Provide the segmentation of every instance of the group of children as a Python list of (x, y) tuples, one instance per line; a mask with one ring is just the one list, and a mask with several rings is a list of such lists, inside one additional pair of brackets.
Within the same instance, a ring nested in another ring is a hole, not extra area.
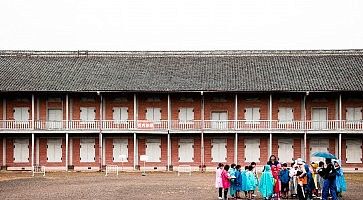
[(243, 194), (249, 199), (253, 199), (255, 189), (258, 185), (258, 179), (256, 167), (256, 163), (252, 162), (250, 166), (245, 166), (244, 169), (241, 169), (241, 165), (231, 164), (231, 166), (220, 163), (217, 168), (216, 175), (216, 186), (219, 190), (219, 199), (223, 199), (222, 196), (222, 191), (224, 191), (224, 199), (227, 199), (228, 191), (232, 198), (241, 198)]
[[(228, 194), (235, 199), (242, 199), (243, 196), (249, 200), (255, 197), (255, 191), (257, 187), (263, 199), (287, 199), (288, 197), (297, 198), (300, 200), (306, 200), (313, 199), (313, 197), (321, 197), (323, 191), (325, 177), (319, 172), (324, 168), (325, 162), (320, 162), (319, 164), (313, 163), (309, 165), (299, 158), (288, 168), (287, 163), (269, 162), (263, 168), (261, 176), (259, 180), (256, 168), (256, 163), (252, 162), (249, 166), (245, 166), (242, 170), (241, 165), (231, 164), (230, 166), (219, 163), (216, 173), (216, 187), (219, 191), (218, 199), (223, 199), (222, 196), (227, 199)], [(334, 161), (334, 165), (336, 172), (335, 185), (336, 183), (336, 193), (341, 194), (341, 192), (346, 191), (346, 185), (344, 175), (340, 165), (339, 161)]]

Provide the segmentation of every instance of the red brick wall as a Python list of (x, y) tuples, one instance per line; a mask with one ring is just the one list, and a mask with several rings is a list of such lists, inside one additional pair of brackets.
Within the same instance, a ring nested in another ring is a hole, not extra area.
[[(360, 163), (346, 163), (346, 139), (348, 138), (342, 138), (342, 156), (341, 160), (343, 165), (345, 166), (343, 167), (363, 167), (363, 161)], [(363, 138), (361, 136), (357, 136), (357, 140), (360, 140), (362, 143), (363, 145)], [(362, 156), (363, 154), (363, 148), (361, 150), (362, 152)]]
[(0, 137), (0, 166), (3, 166), (3, 139), (4, 138)]
[(48, 162), (47, 159), (47, 148), (48, 138), (39, 138), (39, 164), (43, 166), (54, 167), (65, 166), (66, 156), (66, 149), (65, 138), (62, 138), (62, 162)]
[[(256, 161), (259, 165), (263, 165), (266, 164), (269, 158), (268, 151), (269, 147), (268, 145), (269, 141), (269, 137), (261, 137), (260, 140), (260, 162)], [(275, 149), (277, 147), (276, 145)]]
[(304, 153), (302, 149), (301, 148), (301, 139), (300, 137), (298, 138), (294, 138), (293, 142), (294, 152), (294, 159), (301, 158), (302, 158)]
[[(29, 162), (19, 163), (14, 163), (14, 138), (7, 138), (6, 145), (6, 162), (8, 167), (30, 167), (31, 165), (32, 151), (31, 153), (32, 147), (31, 149), (32, 143), (31, 145), (31, 140), (29, 137)], [(35, 150), (36, 152), (36, 148), (35, 146)]]
[(297, 96), (279, 96), (274, 96), (273, 94), (272, 107), (272, 119), (274, 120), (278, 120), (278, 113), (279, 107), (288, 107), (293, 108), (293, 109), (294, 120), (303, 120), (305, 119), (301, 119), (301, 112), (302, 114), (301, 106), (301, 102), (303, 97)]
[[(167, 165), (167, 137), (168, 136), (164, 135), (159, 137), (157, 137), (161, 139), (161, 162), (146, 162), (146, 165), (144, 166), (151, 167), (166, 167)], [(146, 151), (145, 144), (146, 146), (146, 139), (147, 141), (148, 137), (143, 137), (138, 139), (138, 155), (139, 165), (143, 166), (143, 162), (140, 161), (140, 157), (141, 155), (145, 155)], [(156, 138), (154, 137), (149, 137), (152, 138)]]
[[(46, 96), (40, 96), (37, 98), (36, 98), (39, 102), (39, 119), (37, 120), (47, 120), (47, 114), (48, 116), (47, 109), (62, 109), (63, 113), (63, 120), (67, 119), (66, 118), (66, 106), (65, 97), (62, 95), (58, 95), (54, 97), (58, 97), (61, 98), (62, 102), (47, 102), (48, 97)], [(35, 113), (37, 110), (38, 109), (35, 109)], [(37, 106), (37, 103), (34, 105)], [(37, 116), (37, 115), (38, 114), (34, 115)]]
[[(32, 106), (31, 97), (20, 97), (23, 99), (27, 98), (26, 99), (28, 100), (26, 102), (22, 101), (16, 101), (16, 98), (14, 97), (9, 97), (6, 102), (6, 111), (7, 119), (10, 120), (14, 120), (14, 107), (28, 107), (29, 109), (29, 120), (31, 120), (32, 114)], [(1, 114), (2, 116), (2, 113)]]
[(307, 120), (311, 120), (312, 118), (312, 108), (327, 108), (328, 110), (328, 120), (335, 120), (336, 118), (336, 101), (338, 97), (331, 95), (320, 95), (312, 94), (314, 95), (309, 95), (306, 100), (306, 114)]
[(0, 101), (0, 120), (3, 120), (3, 100), (5, 99), (1, 98)]
[[(201, 142), (200, 137), (195, 135), (195, 137), (185, 136), (177, 136), (171, 137), (171, 148), (172, 164), (173, 166), (184, 165), (199, 166), (201, 163)], [(179, 140), (181, 139), (185, 139), (188, 138), (193, 138), (194, 140), (194, 162), (179, 162), (179, 146)]]
[(115, 101), (115, 98), (120, 98), (120, 96), (116, 95), (108, 95), (103, 97), (105, 100), (105, 119), (108, 120), (113, 120), (113, 113), (112, 111), (113, 107), (127, 107), (128, 109), (128, 120), (133, 120), (134, 118), (134, 102), (133, 95), (125, 95), (121, 96), (124, 97), (128, 100), (124, 102), (122, 101)]
[(243, 135), (239, 134), (241, 135), (238, 135), (238, 145), (237, 154), (238, 158), (237, 159), (237, 163), (243, 166), (245, 165), (245, 160), (244, 147), (245, 143), (244, 145), (244, 139)]
[[(212, 162), (212, 150), (211, 146), (213, 138), (211, 137), (205, 136), (204, 139), (204, 147), (205, 161), (205, 165), (208, 166), (215, 166), (219, 164), (215, 162)], [(225, 137), (227, 140), (227, 162), (223, 164), (230, 164), (234, 162), (234, 137), (232, 136), (227, 136)]]
[(223, 95), (222, 96), (226, 98), (226, 102), (217, 102), (213, 101), (214, 94), (206, 94), (204, 98), (204, 104), (205, 120), (211, 120), (211, 116), (213, 111), (227, 111), (228, 115), (228, 120), (234, 120), (235, 103), (234, 96), (225, 94)]
[(96, 117), (95, 115), (96, 120), (99, 120), (100, 118), (100, 97), (95, 95), (95, 101), (89, 101), (91, 102), (85, 101), (86, 102), (81, 101), (82, 95), (78, 95), (80, 96), (72, 96), (72, 117), (73, 120), (80, 120), (80, 107), (94, 107), (96, 110)]
[[(121, 166), (122, 164), (121, 162), (114, 162), (113, 159), (113, 140), (117, 138), (105, 138), (105, 144), (106, 146), (104, 147), (105, 153), (105, 158), (104, 158), (106, 162), (105, 164), (108, 165), (116, 165)], [(123, 163), (123, 165), (123, 166), (128, 167), (133, 166), (134, 160), (134, 149), (133, 138), (129, 137), (128, 140), (128, 161)]]
[(80, 167), (93, 166), (99, 166), (99, 142), (98, 138), (94, 138), (95, 140), (95, 162), (80, 162), (80, 138), (75, 138), (71, 139), (73, 140), (73, 165), (76, 166)]
[[(245, 120), (245, 112), (244, 112), (246, 108), (259, 107), (260, 109), (260, 119), (263, 120), (267, 120), (268, 118), (268, 105), (269, 97), (265, 96), (255, 96), (248, 97), (250, 96), (245, 96), (239, 95), (238, 98), (238, 119), (241, 120)], [(247, 100), (250, 98), (255, 98), (259, 97), (258, 98), (257, 100)]]
[[(137, 96), (138, 104), (138, 119), (141, 120), (145, 120), (146, 118), (146, 111), (148, 107), (160, 108), (161, 110), (161, 120), (167, 120), (168, 118), (168, 113), (167, 96), (165, 95), (155, 95), (149, 94), (151, 95), (139, 95)], [(154, 102), (149, 102), (147, 101), (148, 97), (154, 97), (156, 96), (160, 97), (160, 101)]]
[(353, 98), (346, 98), (342, 97), (342, 119), (345, 120), (346, 118), (346, 109), (349, 107), (362, 107), (363, 109), (363, 99)]
[(171, 119), (174, 120), (178, 120), (179, 118), (179, 109), (183, 107), (190, 107), (194, 109), (194, 119), (197, 120), (201, 120), (201, 99), (200, 95), (190, 95), (185, 97), (189, 97), (194, 99), (193, 100), (192, 102), (182, 101), (180, 100), (180, 96), (172, 96), (171, 94)]

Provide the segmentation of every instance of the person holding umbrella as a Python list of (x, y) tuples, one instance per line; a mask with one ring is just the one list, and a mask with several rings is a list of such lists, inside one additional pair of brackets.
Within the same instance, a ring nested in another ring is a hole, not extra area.
[(329, 195), (329, 191), (333, 200), (338, 200), (336, 190), (336, 170), (332, 162), (332, 159), (336, 159), (335, 155), (331, 154), (327, 152), (317, 152), (313, 154), (313, 156), (318, 157), (322, 157), (326, 159), (326, 168), (322, 168), (324, 169), (320, 170), (319, 175), (323, 177), (324, 181), (323, 183), (322, 196), (322, 200), (328, 200)]

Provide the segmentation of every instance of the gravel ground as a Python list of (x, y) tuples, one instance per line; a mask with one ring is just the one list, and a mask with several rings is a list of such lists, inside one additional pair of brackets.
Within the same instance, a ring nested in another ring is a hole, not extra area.
[[(193, 173), (191, 177), (185, 173), (178, 177), (175, 173), (149, 173), (145, 176), (141, 176), (141, 173), (121, 173), (118, 177), (113, 174), (106, 177), (101, 173), (81, 173), (73, 172), (67, 173), (63, 172), (53, 173), (49, 173), (44, 177), (37, 175), (32, 178), (29, 172), (24, 173), (2, 172), (0, 175), (0, 199), (204, 199), (216, 199), (217, 194), (214, 185), (214, 173)], [(344, 194), (344, 200), (363, 199), (363, 174), (347, 174), (346, 177), (348, 184), (348, 192)]]

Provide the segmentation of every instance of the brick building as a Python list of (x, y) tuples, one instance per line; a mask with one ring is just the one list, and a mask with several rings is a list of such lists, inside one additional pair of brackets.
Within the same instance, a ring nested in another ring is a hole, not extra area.
[(208, 51), (186, 52), (108, 52), (68, 51), (64, 52), (38, 51), (0, 51), (0, 161), (3, 169), (13, 170), (29, 169), (34, 165), (41, 165), (54, 170), (97, 170), (106, 165), (119, 165), (131, 170), (143, 164), (140, 160), (140, 155), (147, 155), (150, 159), (145, 163), (149, 170), (168, 170), (167, 166), (190, 165), (196, 170), (203, 166), (212, 170), (219, 162), (247, 164), (255, 160), (260, 166), (267, 162), (269, 155), (274, 154), (282, 161), (289, 162), (299, 157), (309, 162), (319, 160), (310, 155), (316, 151), (328, 151), (338, 156), (346, 168), (360, 170), (363, 166), (362, 162), (363, 56), (363, 50), (337, 50), (333, 51)]

